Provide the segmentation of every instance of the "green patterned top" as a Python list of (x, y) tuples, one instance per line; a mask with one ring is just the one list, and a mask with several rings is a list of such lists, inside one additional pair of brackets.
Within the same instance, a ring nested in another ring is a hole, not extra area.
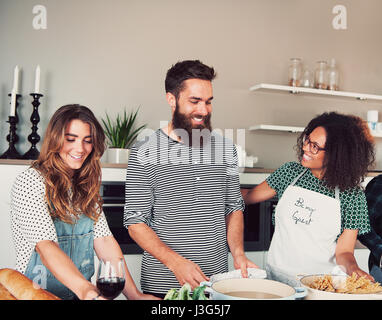
[[(358, 234), (364, 234), (371, 231), (366, 198), (363, 190), (359, 187), (356, 187), (339, 193), (341, 212), (341, 234), (344, 229), (359, 229)], [(286, 189), (301, 172), (305, 170), (305, 167), (296, 162), (287, 162), (279, 168), (266, 179), (269, 186), (276, 191), (278, 200), (280, 199)], [(299, 178), (295, 185), (313, 191), (335, 198), (334, 190), (330, 189), (324, 185), (323, 181), (314, 176), (309, 169), (303, 176)], [(274, 213), (273, 211), (272, 220), (274, 224)]]

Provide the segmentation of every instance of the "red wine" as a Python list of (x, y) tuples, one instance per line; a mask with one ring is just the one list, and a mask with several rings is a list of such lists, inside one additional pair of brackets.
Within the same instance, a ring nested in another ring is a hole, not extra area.
[(113, 277), (111, 278), (99, 278), (97, 281), (97, 287), (102, 295), (106, 298), (111, 300), (117, 297), (122, 291), (125, 285), (125, 278)]

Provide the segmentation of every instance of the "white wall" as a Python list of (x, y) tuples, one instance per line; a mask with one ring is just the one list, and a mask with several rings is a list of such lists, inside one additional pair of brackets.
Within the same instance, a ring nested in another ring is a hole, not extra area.
[[(13, 69), (16, 64), (22, 68), (20, 88), (23, 95), (19, 111), (20, 119), (18, 130), (20, 141), (17, 147), (23, 154), (31, 146), (26, 139), (30, 131), (31, 98), (28, 94), (34, 89), (34, 69), (38, 63), (41, 67), (41, 90), (44, 95), (40, 109), (39, 135), (43, 135), (48, 119), (59, 106), (69, 103), (80, 103), (91, 107), (98, 117), (103, 117), (106, 109), (111, 116), (125, 108), (129, 109), (141, 106), (139, 120), (155, 130), (161, 120), (169, 120), (170, 112), (164, 97), (164, 81), (166, 70), (179, 60), (196, 58), (216, 68), (218, 76), (214, 84), (214, 97), (213, 126), (217, 128), (247, 128), (256, 123), (305, 126), (312, 117), (327, 110), (336, 110), (365, 117), (368, 109), (381, 110), (382, 103), (351, 100), (254, 93), (248, 90), (250, 86), (262, 82), (285, 84), (287, 80), (287, 69), (290, 57), (301, 57), (309, 68), (313, 69), (317, 60), (337, 58), (341, 74), (341, 90), (382, 94), (382, 73), (380, 33), (382, 29), (382, 2), (378, 0), (344, 0), (339, 2), (347, 8), (347, 30), (336, 30), (332, 28), (333, 8), (338, 2), (330, 0), (239, 0), (160, 0), (64, 0), (0, 0), (0, 138), (0, 153), (8, 147), (4, 137), (8, 130), (9, 96), (13, 80)], [(286, 161), (294, 160), (295, 134), (246, 133), (247, 153), (259, 156), (259, 167), (276, 168)], [(32, 9), (38, 3), (47, 8), (47, 30), (34, 30), (32, 26), (33, 14)]]

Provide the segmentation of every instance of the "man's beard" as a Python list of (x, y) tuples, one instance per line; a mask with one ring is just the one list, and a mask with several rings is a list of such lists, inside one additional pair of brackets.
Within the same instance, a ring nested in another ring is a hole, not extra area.
[[(179, 106), (177, 101), (176, 106), (173, 117), (172, 121), (172, 125), (174, 129), (176, 134), (181, 137), (182, 141), (183, 142), (191, 146), (198, 147), (202, 146), (208, 142), (210, 138), (211, 130), (212, 132), (211, 121), (211, 114), (209, 113), (205, 116), (203, 116), (203, 123), (198, 125), (193, 125), (192, 120), (193, 116), (188, 116), (184, 114), (179, 112)], [(187, 134), (187, 136), (182, 135), (180, 130), (177, 132), (175, 131), (182, 128)], [(207, 137), (208, 141), (205, 141)]]

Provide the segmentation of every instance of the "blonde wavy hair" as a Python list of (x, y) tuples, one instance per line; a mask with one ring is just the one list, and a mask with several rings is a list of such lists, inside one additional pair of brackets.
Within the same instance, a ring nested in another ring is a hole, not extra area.
[[(90, 109), (84, 106), (76, 104), (62, 106), (56, 111), (52, 117), (47, 127), (42, 145), (40, 154), (37, 160), (32, 163), (32, 166), (41, 173), (45, 180), (46, 194), (46, 199), (51, 216), (72, 224), (76, 221), (72, 218), (84, 214), (96, 222), (101, 213), (103, 202), (99, 192), (101, 181), (101, 172), (100, 159), (105, 150), (105, 137), (104, 132), (100, 124)], [(92, 143), (93, 149), (84, 162), (81, 168), (73, 171), (61, 158), (59, 154), (63, 146), (65, 137), (65, 130), (68, 124), (74, 119), (78, 119), (90, 125)]]

